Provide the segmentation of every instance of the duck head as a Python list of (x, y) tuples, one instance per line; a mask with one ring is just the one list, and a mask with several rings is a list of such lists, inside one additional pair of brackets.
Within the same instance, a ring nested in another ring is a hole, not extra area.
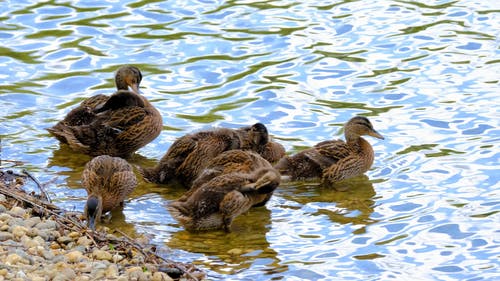
[(380, 139), (384, 139), (384, 137), (374, 129), (370, 121), (365, 117), (361, 116), (357, 116), (352, 118), (347, 122), (345, 126), (345, 130), (344, 134), (345, 134), (346, 141), (357, 139), (361, 136), (366, 135), (374, 137)]
[(142, 74), (138, 68), (133, 66), (127, 65), (128, 66), (123, 66), (118, 69), (115, 75), (115, 83), (118, 90), (128, 90), (129, 86), (135, 93), (139, 94), (139, 85), (142, 79)]
[(94, 231), (95, 231), (95, 224), (96, 220), (100, 220), (102, 213), (102, 198), (94, 195), (90, 195), (87, 200), (84, 210), (84, 214), (87, 220), (87, 226)]

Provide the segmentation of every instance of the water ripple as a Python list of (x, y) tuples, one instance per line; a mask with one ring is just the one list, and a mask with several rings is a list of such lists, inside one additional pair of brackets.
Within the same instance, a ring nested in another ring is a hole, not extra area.
[(187, 233), (169, 214), (164, 205), (183, 193), (175, 187), (141, 183), (121, 212), (113, 213), (113, 225), (132, 235), (146, 235), (159, 245), (168, 247), (165, 257), (194, 262), (208, 271), (210, 279), (253, 280), (285, 279), (290, 280), (389, 280), (453, 280), (498, 279), (496, 227), (500, 210), (497, 191), (500, 184), (498, 169), (500, 131), (498, 95), (500, 54), (498, 48), (499, 12), (492, 1), (441, 1), (435, 2), (396, 0), (372, 1), (324, 1), (320, 3), (288, 0), (270, 1), (155, 1), (129, 0), (112, 2), (75, 1), (71, 2), (48, 1), (37, 3), (26, 1), (6, 2), (1, 12), (0, 37), (3, 43), (0, 49), (1, 105), (0, 126), (2, 167), (13, 167), (19, 160), (42, 181), (56, 180), (49, 190), (58, 204), (69, 209), (82, 210), (85, 194), (80, 185), (80, 175), (88, 157), (74, 154), (48, 135), (44, 129), (58, 121), (76, 104), (95, 94), (109, 94), (114, 91), (113, 73), (122, 63), (140, 66), (144, 76), (140, 90), (162, 111), (165, 127), (160, 137), (139, 151), (130, 161), (135, 164), (151, 166), (160, 158), (176, 138), (191, 131), (217, 126), (237, 127), (257, 122), (265, 123), (273, 138), (283, 144), (290, 153), (309, 147), (322, 140), (343, 137), (342, 125), (355, 114), (367, 116), (386, 139), (382, 141), (367, 137), (376, 154), (374, 165), (367, 175), (348, 182), (343, 193), (320, 186), (316, 181), (283, 183), (266, 207), (253, 210), (235, 220), (233, 233)]

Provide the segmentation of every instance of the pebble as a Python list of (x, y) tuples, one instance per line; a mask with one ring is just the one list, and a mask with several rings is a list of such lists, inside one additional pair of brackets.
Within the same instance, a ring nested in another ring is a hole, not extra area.
[[(57, 281), (73, 280), (78, 281), (103, 280), (117, 280), (121, 281), (134, 280), (142, 280), (169, 281), (173, 279), (167, 274), (159, 271), (158, 265), (144, 263), (144, 257), (139, 252), (132, 250), (133, 255), (132, 259), (126, 254), (119, 254), (107, 244), (101, 247), (96, 247), (95, 242), (83, 233), (78, 231), (68, 231), (63, 228), (54, 220), (37, 216), (31, 216), (31, 209), (26, 209), (16, 206), (9, 209), (0, 203), (0, 280), (25, 281), (25, 280), (40, 281), (50, 280)], [(0, 202), (6, 199), (0, 195)], [(115, 236), (107, 234), (110, 238)]]
[(15, 206), (11, 208), (11, 209), (8, 213), (12, 215), (12, 216), (23, 217), (25, 216), (26, 212), (26, 210), (20, 207), (16, 206)]
[(65, 256), (68, 262), (73, 263), (79, 262), (82, 258), (83, 260), (83, 253), (79, 251), (72, 251), (66, 254), (65, 255)]
[(95, 259), (100, 260), (111, 260), (112, 258), (112, 254), (108, 252), (101, 250), (97, 249), (93, 251), (92, 255)]
[(165, 273), (163, 272), (155, 272), (152, 277), (152, 281), (173, 281), (173, 279)]

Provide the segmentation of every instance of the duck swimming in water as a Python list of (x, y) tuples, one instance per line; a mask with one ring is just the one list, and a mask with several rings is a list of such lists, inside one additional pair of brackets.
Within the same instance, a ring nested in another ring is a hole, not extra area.
[(131, 165), (124, 159), (117, 157), (113, 157), (106, 155), (102, 155), (94, 158), (86, 164), (82, 176), (82, 186), (86, 189), (88, 196), (84, 209), (84, 216), (86, 217), (88, 226), (95, 231), (95, 222), (101, 220), (101, 215), (118, 207), (123, 205), (124, 201), (137, 186), (137, 180)]
[(117, 156), (125, 158), (155, 139), (160, 133), (162, 129), (162, 117), (158, 110), (144, 97), (139, 92), (139, 85), (142, 79), (142, 75), (139, 69), (133, 66), (123, 66), (118, 69), (115, 75), (115, 80), (117, 91), (112, 96), (99, 95), (86, 99), (77, 107), (70, 111), (63, 120), (47, 130), (61, 142), (66, 144), (75, 151), (87, 154), (92, 156), (105, 155)]
[[(185, 135), (174, 142), (156, 166), (152, 168), (138, 168), (147, 181), (158, 183), (169, 183), (175, 181), (188, 188), (190, 187), (192, 183), (200, 174), (207, 165), (211, 159), (226, 151), (236, 149), (249, 150), (261, 153), (270, 149), (266, 146), (269, 142), (269, 138), (267, 128), (261, 123), (236, 129), (222, 128), (216, 128)], [(266, 153), (274, 157), (274, 154)]]
[(261, 165), (265, 160), (256, 153), (239, 150), (232, 150), (223, 153), (205, 169), (206, 173), (196, 180), (191, 190), (187, 191), (181, 198), (169, 204), (168, 209), (174, 218), (180, 222), (188, 231), (193, 231), (222, 229), (229, 233), (234, 218), (247, 211), (252, 207), (264, 205), (269, 199), (274, 190), (280, 185), (280, 174), (269, 163)]
[(310, 148), (291, 156), (286, 156), (279, 161), (274, 167), (283, 175), (288, 175), (293, 180), (320, 177), (323, 183), (332, 183), (351, 178), (365, 173), (371, 166), (374, 160), (374, 153), (370, 144), (360, 136), (367, 135), (381, 139), (385, 138), (375, 130), (370, 122), (366, 117), (356, 116), (349, 120), (345, 125), (345, 129), (344, 133), (346, 141), (338, 140), (323, 141)]

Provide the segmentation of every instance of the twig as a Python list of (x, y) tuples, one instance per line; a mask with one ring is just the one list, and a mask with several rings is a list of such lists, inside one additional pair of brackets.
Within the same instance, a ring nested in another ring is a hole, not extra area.
[(153, 252), (149, 250), (145, 250), (150, 253), (146, 253), (137, 243), (132, 242), (133, 240), (132, 238), (125, 233), (118, 229), (114, 230), (127, 239), (124, 242), (133, 246), (138, 250), (140, 251), (142, 255), (146, 258), (150, 255), (152, 255), (160, 259), (169, 264), (173, 265), (178, 269), (183, 272), (191, 278), (196, 281), (199, 280), (184, 268), (180, 268), (176, 262), (175, 264), (175, 262), (162, 257)]
[(27, 175), (27, 176), (33, 180), (40, 190), (43, 196), (47, 201), (47, 202), (51, 203), (51, 200), (48, 194), (45, 190), (42, 184), (29, 172), (25, 169), (23, 169), (22, 172)]

